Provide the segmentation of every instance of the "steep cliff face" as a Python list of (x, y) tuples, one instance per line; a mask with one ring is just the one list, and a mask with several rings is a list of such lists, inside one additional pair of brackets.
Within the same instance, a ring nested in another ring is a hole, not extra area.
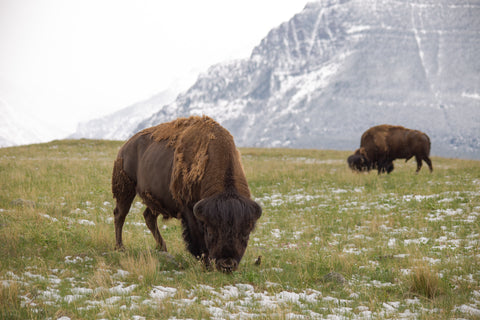
[(172, 103), (158, 107), (158, 112), (140, 122), (133, 132), (181, 116), (196, 114), (206, 114), (213, 117), (232, 132), (239, 146), (353, 149), (358, 146), (361, 134), (371, 126), (384, 123), (397, 124), (424, 131), (431, 137), (433, 153), (438, 155), (480, 157), (480, 28), (480, 2), (463, 0), (403, 0), (399, 1), (349, 0), (324, 0), (308, 4), (303, 11), (271, 31), (252, 52), (249, 59), (215, 65), (199, 77), (196, 83)]

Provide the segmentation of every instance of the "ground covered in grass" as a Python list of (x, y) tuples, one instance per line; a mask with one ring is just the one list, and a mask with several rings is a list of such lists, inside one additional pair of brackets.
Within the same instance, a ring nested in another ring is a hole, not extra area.
[(278, 149), (241, 149), (243, 162), (253, 196), (263, 206), (263, 212), (238, 271), (230, 275), (208, 271), (185, 251), (179, 220), (158, 221), (170, 255), (155, 251), (155, 243), (143, 220), (143, 205), (137, 198), (127, 218), (124, 233), (125, 252), (114, 251), (113, 201), (110, 189), (111, 170), (120, 142), (78, 140), (0, 149), (0, 318), (7, 319), (348, 319), (480, 319), (480, 162), (433, 157), (434, 173), (425, 168), (416, 176), (414, 162), (397, 161), (391, 175), (357, 174), (350, 171), (345, 160), (349, 153), (334, 151)]

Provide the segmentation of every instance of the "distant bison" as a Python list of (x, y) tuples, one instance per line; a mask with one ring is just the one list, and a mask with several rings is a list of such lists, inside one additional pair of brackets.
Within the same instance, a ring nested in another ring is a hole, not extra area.
[(361, 140), (360, 148), (355, 151), (354, 154), (348, 157), (347, 161), (350, 168), (357, 171), (368, 171), (372, 169), (377, 169), (379, 174), (383, 172), (391, 173), (394, 169), (393, 160), (398, 159), (406, 159), (407, 162), (411, 157), (415, 156), (417, 164), (416, 172), (418, 173), (422, 166), (422, 160), (426, 162), (431, 172), (433, 170), (431, 161), (429, 157), (430, 149), (431, 145), (429, 137), (421, 131), (408, 129), (401, 126), (383, 125), (379, 125), (369, 129), (362, 135)]
[(213, 262), (219, 271), (230, 272), (236, 270), (245, 252), (250, 234), (262, 212), (261, 207), (250, 198), (250, 192), (241, 162), (239, 153), (229, 132), (209, 117), (198, 117), (182, 118), (143, 130), (135, 135), (122, 146), (115, 161), (112, 180), (112, 189), (116, 204), (114, 211), (116, 242), (116, 248), (123, 248), (122, 229), (133, 199), (138, 193), (147, 207), (143, 214), (147, 225), (154, 237), (160, 250), (167, 251), (166, 245), (157, 227), (157, 218), (160, 214), (165, 218), (177, 218), (181, 220), (183, 228), (183, 237), (190, 253), (204, 262), (207, 267)]

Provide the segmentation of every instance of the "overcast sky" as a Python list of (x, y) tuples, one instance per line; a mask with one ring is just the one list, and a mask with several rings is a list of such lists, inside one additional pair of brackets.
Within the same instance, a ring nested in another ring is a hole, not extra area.
[(0, 0), (0, 99), (7, 102), (14, 110), (42, 119), (52, 119), (60, 128), (68, 133), (75, 130), (76, 123), (108, 114), (169, 88), (185, 89), (192, 84), (199, 72), (205, 71), (210, 65), (228, 60), (248, 57), (252, 50), (269, 31), (302, 10), (309, 0), (244, 0), (240, 1), (208, 0), (201, 1), (193, 0), (178, 1), (172, 0)]

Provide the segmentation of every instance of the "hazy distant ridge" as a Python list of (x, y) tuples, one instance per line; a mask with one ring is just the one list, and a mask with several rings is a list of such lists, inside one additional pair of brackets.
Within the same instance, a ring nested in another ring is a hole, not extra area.
[(159, 107), (160, 106), (170, 102), (174, 99), (174, 95), (167, 90), (156, 95), (145, 101), (140, 102), (120, 110), (104, 117), (85, 122), (79, 124), (76, 132), (69, 137), (70, 138), (108, 139), (115, 140), (124, 140), (130, 137), (137, 127), (139, 122), (158, 111)]

